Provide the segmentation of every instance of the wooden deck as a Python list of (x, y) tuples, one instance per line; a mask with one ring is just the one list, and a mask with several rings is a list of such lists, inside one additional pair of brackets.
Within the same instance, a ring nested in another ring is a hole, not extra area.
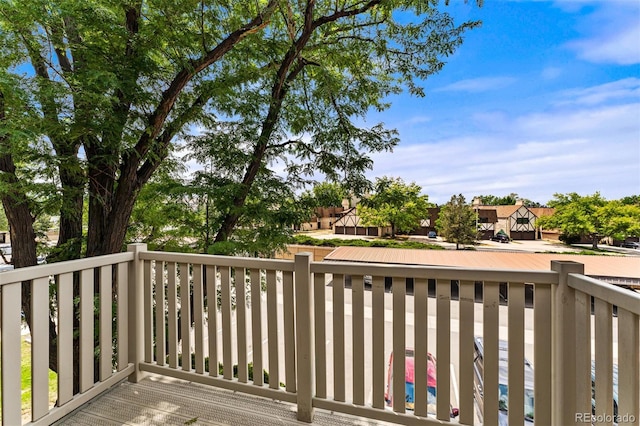
[[(170, 378), (158, 376), (151, 376), (136, 384), (123, 382), (59, 421), (56, 425), (85, 425), (89, 426), (102, 425), (235, 425), (259, 426), (282, 425), (309, 425), (296, 420), (295, 406), (291, 404)], [(386, 425), (387, 423), (316, 410), (313, 425), (337, 426), (342, 425)]]

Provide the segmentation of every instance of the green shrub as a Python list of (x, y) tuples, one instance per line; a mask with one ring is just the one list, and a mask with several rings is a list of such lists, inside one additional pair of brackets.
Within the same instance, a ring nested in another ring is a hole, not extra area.
[(437, 250), (445, 250), (442, 246), (435, 244), (431, 244), (414, 241), (404, 241), (380, 239), (371, 240), (357, 239), (341, 239), (337, 238), (327, 239), (317, 239), (304, 235), (296, 235), (294, 238), (294, 243), (296, 244), (312, 246), (335, 247), (345, 246), (360, 247), (404, 248), (406, 249)]

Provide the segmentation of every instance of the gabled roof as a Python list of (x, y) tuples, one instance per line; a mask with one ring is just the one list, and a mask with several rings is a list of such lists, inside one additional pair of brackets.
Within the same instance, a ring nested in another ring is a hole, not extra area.
[(532, 207), (528, 209), (531, 211), (538, 217), (548, 216), (552, 216), (555, 212), (555, 208), (543, 207)]
[(489, 223), (493, 223), (497, 222), (497, 213), (495, 209), (490, 209), (492, 210), (486, 209), (482, 209), (478, 210), (478, 216), (481, 218), (488, 218), (487, 222)]
[(491, 211), (492, 210), (496, 211), (497, 218), (507, 218), (514, 214), (516, 211), (522, 207), (528, 208), (522, 205), (502, 205), (496, 206), (482, 205), (477, 206), (473, 207), (476, 208), (480, 211), (487, 210)]
[(356, 214), (356, 207), (352, 207), (348, 209), (343, 211), (341, 216), (335, 221), (334, 225), (337, 226), (346, 226), (346, 223), (348, 217), (351, 223), (355, 220), (357, 224), (359, 222), (359, 218)]

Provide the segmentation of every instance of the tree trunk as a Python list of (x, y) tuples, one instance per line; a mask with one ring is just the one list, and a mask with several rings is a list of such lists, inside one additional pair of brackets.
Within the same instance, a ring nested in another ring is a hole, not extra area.
[[(34, 220), (29, 207), (30, 201), (22, 190), (15, 173), (16, 169), (12, 156), (8, 153), (0, 156), (0, 178), (9, 190), (1, 194), (2, 203), (9, 225), (12, 254), (11, 261), (15, 269), (37, 265), (36, 244), (36, 234), (33, 226)], [(31, 282), (26, 281), (22, 283), (21, 302), (21, 307), (28, 325), (31, 329), (32, 322), (31, 299)], [(57, 352), (55, 348), (55, 325), (49, 316), (50, 351), (49, 366), (53, 371), (57, 371)], [(7, 138), (0, 138), (0, 145), (9, 144)], [(0, 108), (0, 122), (4, 118), (2, 108)]]

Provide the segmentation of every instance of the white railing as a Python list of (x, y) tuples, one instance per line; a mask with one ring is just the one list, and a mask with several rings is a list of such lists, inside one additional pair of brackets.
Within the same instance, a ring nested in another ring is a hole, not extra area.
[[(17, 425), (30, 421), (36, 424), (50, 424), (71, 412), (132, 373), (135, 367), (129, 361), (128, 348), (132, 325), (129, 321), (130, 299), (128, 294), (132, 273), (129, 269), (134, 258), (133, 252), (19, 269), (0, 274), (0, 304), (2, 421), (2, 425)], [(30, 350), (26, 360), (22, 360), (21, 350), (23, 346), (21, 304), (23, 290), (31, 293), (31, 309)], [(55, 395), (49, 395), (50, 313), (54, 316), (57, 335), (57, 387)], [(30, 365), (30, 384), (31, 400), (23, 407), (21, 378), (21, 362)], [(79, 365), (78, 387), (74, 390), (74, 365)], [(113, 311), (117, 318), (115, 342), (113, 338)], [(79, 335), (76, 345), (77, 360), (74, 356), (74, 332)], [(74, 308), (75, 298), (80, 301)], [(99, 352), (98, 360), (93, 356)]]
[[(567, 276), (567, 288), (574, 293), (576, 322), (575, 333), (575, 357), (573, 361), (564, 360), (575, 366), (575, 388), (569, 388), (567, 393), (576, 397), (568, 402), (575, 403), (575, 413), (592, 413), (592, 390), (595, 390), (595, 416), (590, 419), (594, 424), (612, 424), (611, 420), (620, 425), (638, 425), (640, 421), (640, 295), (576, 273), (572, 273)], [(617, 398), (614, 397), (614, 376), (617, 382)], [(617, 366), (617, 374), (614, 374), (613, 366)], [(613, 361), (617, 351), (617, 362)], [(594, 315), (592, 316), (592, 297)], [(614, 340), (617, 337), (617, 346)]]
[[(147, 371), (298, 404), (298, 419), (312, 422), (314, 407), (403, 424), (441, 424), (450, 422), (451, 406), (459, 407), (461, 425), (479, 423), (474, 404), (475, 336), (483, 337), (482, 395), (483, 423), (498, 424), (500, 374), (499, 341), (508, 339), (509, 424), (524, 424), (525, 360), (528, 356), (534, 367), (536, 424), (578, 424), (591, 422), (591, 362), (595, 359), (595, 412), (598, 420), (613, 420), (613, 365), (619, 365), (617, 411), (619, 424), (639, 424), (640, 296), (583, 275), (582, 265), (569, 262), (552, 262), (551, 271), (522, 271), (347, 263), (312, 262), (309, 255), (296, 255), (294, 261), (268, 260), (146, 251), (145, 245), (131, 245), (128, 253), (24, 269), (0, 274), (2, 332), (2, 424), (20, 423), (20, 377), (15, 367), (20, 359), (20, 301), (22, 281), (30, 281), (34, 308), (32, 335), (33, 396), (32, 421), (49, 424), (123, 378), (138, 382)], [(56, 306), (59, 343), (57, 403), (52, 409), (47, 401), (49, 285), (57, 290)], [(415, 408), (407, 411), (404, 398), (386, 399), (388, 387), (405, 390), (405, 348), (414, 350), (415, 362)], [(73, 395), (72, 380), (73, 326), (80, 327), (80, 392)], [(427, 405), (427, 352), (437, 359), (436, 404)], [(98, 333), (99, 346), (94, 346), (94, 316), (98, 314), (98, 330), (111, 330), (112, 299), (116, 301), (117, 323), (114, 346), (109, 333)], [(73, 325), (74, 276), (78, 286), (80, 322)], [(99, 382), (94, 374), (94, 352), (99, 347)], [(595, 297), (595, 316), (591, 316), (591, 297)], [(93, 308), (96, 295), (100, 308)], [(393, 351), (393, 363), (386, 363)]]

